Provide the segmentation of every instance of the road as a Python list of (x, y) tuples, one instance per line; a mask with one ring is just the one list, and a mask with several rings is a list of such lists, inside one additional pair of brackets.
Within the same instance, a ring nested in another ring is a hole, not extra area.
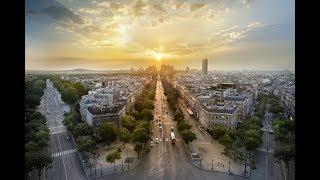
[[(106, 179), (119, 180), (132, 179), (136, 180), (153, 179), (162, 179), (169, 180), (173, 179), (182, 180), (205, 180), (220, 179), (218, 180), (244, 179), (240, 177), (222, 173), (217, 173), (208, 171), (204, 171), (197, 168), (190, 164), (186, 152), (182, 143), (182, 138), (177, 134), (176, 122), (172, 121), (173, 115), (168, 106), (165, 95), (163, 93), (163, 87), (158, 77), (156, 93), (155, 108), (155, 120), (152, 129), (153, 133), (152, 138), (159, 138), (159, 143), (156, 143), (149, 153), (144, 156), (146, 156), (143, 162), (138, 167), (131, 171), (123, 173), (111, 175), (99, 178), (97, 179)], [(176, 143), (172, 145), (170, 138), (170, 134), (172, 125), (176, 136)], [(158, 119), (162, 124), (162, 132), (159, 129)]]
[[(264, 131), (263, 136), (263, 142), (261, 147), (262, 151), (257, 151), (256, 167), (258, 167), (252, 171), (249, 179), (258, 180), (263, 180), (261, 179), (268, 180), (284, 180), (284, 176), (281, 165), (278, 163), (276, 163), (276, 159), (274, 158), (272, 153), (270, 153), (270, 151), (274, 150), (276, 144), (275, 143), (274, 136), (271, 132), (270, 134), (272, 119), (272, 114), (267, 111), (266, 110), (265, 117), (263, 120), (263, 127)], [(268, 150), (269, 152), (268, 152), (264, 150)]]
[(55, 180), (78, 180), (85, 179), (84, 173), (82, 169), (80, 160), (75, 152), (76, 152), (76, 148), (74, 142), (70, 139), (70, 135), (66, 128), (62, 122), (64, 118), (63, 114), (67, 111), (69, 107), (62, 102), (59, 92), (54, 88), (53, 83), (49, 80), (46, 81), (47, 85), (44, 91), (44, 95), (41, 100), (40, 112), (46, 116), (47, 121), (47, 125), (50, 131), (50, 143), (49, 145), (52, 151), (51, 152), (53, 156), (53, 162), (52, 166), (47, 169), (45, 173), (43, 173), (42, 179)]

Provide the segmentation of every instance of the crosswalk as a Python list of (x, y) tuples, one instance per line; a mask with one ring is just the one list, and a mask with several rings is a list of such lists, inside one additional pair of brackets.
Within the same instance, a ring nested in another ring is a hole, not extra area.
[(258, 152), (259, 151), (265, 152), (272, 153), (275, 151), (272, 149), (268, 150), (268, 151), (264, 148), (257, 148)]
[(50, 133), (51, 135), (54, 134), (65, 132), (67, 131), (66, 127), (64, 126), (55, 126), (53, 127), (49, 127)]
[(49, 130), (54, 130), (64, 128), (64, 126), (56, 126), (52, 127), (49, 127)]
[(68, 131), (66, 130), (60, 130), (56, 131), (50, 132), (50, 135), (56, 134)]
[[(166, 138), (163, 140), (162, 138), (158, 138), (159, 142), (166, 141), (167, 142), (172, 140), (170, 138)], [(176, 138), (176, 141), (182, 141), (182, 139), (178, 138)], [(155, 138), (153, 138), (153, 141), (155, 141)]]
[(52, 154), (53, 157), (57, 157), (72, 153), (73, 153), (77, 151), (77, 149), (72, 149), (68, 150), (56, 153)]
[(262, 131), (274, 132), (273, 131), (272, 129), (261, 128)]

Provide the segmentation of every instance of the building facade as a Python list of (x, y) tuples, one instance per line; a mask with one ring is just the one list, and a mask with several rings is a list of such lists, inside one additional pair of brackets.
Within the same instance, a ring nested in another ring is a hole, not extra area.
[(202, 62), (202, 73), (203, 75), (207, 75), (208, 73), (208, 59), (203, 59)]

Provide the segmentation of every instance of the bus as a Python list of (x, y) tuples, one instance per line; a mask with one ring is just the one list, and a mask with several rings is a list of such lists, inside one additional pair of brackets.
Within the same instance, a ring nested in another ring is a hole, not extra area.
[(172, 131), (171, 133), (171, 140), (172, 144), (175, 144), (176, 138), (175, 140), (175, 135)]
[(194, 117), (194, 115), (192, 111), (188, 108), (186, 109), (188, 113), (191, 117)]

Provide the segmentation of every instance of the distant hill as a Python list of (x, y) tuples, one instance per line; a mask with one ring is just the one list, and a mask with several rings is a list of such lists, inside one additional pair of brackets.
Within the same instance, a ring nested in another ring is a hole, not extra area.
[(85, 71), (86, 72), (90, 71), (94, 71), (96, 70), (84, 69), (73, 69), (71, 70), (65, 70), (67, 71), (71, 71), (84, 72)]

